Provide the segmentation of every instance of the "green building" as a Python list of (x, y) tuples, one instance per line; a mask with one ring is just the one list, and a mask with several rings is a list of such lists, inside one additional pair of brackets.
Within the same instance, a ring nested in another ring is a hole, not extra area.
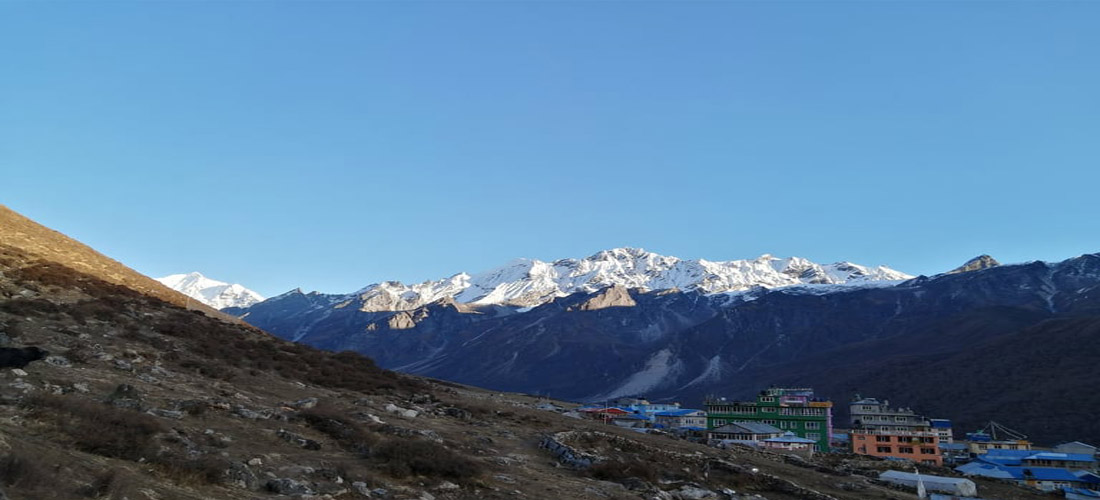
[(763, 391), (757, 396), (756, 401), (731, 401), (724, 398), (708, 398), (704, 403), (707, 414), (707, 426), (709, 430), (732, 422), (759, 422), (774, 426), (782, 430), (790, 431), (800, 437), (813, 440), (817, 451), (829, 451), (832, 426), (832, 402), (815, 399), (812, 388), (777, 388), (773, 387)]

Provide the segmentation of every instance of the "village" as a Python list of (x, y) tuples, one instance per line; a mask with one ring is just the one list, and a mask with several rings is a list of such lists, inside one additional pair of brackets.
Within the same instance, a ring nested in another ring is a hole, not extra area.
[[(702, 409), (682, 407), (680, 403), (656, 403), (641, 397), (627, 397), (568, 410), (547, 403), (544, 409), (561, 411), (568, 416), (594, 420), (647, 433), (663, 433), (721, 448), (745, 447), (808, 458), (825, 453), (861, 455), (899, 463), (897, 468), (883, 473), (880, 479), (916, 489), (922, 498), (961, 499), (981, 499), (975, 483), (965, 478), (978, 476), (1006, 481), (1073, 499), (1100, 499), (1100, 473), (1097, 446), (1075, 441), (1048, 448), (1036, 447), (1025, 435), (993, 422), (979, 431), (963, 433), (958, 439), (950, 419), (926, 417), (909, 408), (891, 406), (888, 400), (856, 395), (848, 404), (848, 422), (834, 422), (834, 402), (815, 397), (813, 388), (768, 388), (759, 392), (754, 401), (737, 401), (711, 397), (704, 400)], [(954, 470), (954, 477), (919, 472), (921, 467)]]

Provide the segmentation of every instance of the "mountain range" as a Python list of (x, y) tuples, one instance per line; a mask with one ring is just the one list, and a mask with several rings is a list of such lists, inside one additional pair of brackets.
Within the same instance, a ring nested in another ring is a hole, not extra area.
[(247, 307), (265, 300), (261, 295), (238, 284), (232, 284), (208, 278), (197, 272), (193, 272), (185, 274), (175, 274), (155, 279), (168, 287), (173, 289), (216, 309), (221, 309), (229, 307)]
[[(748, 397), (770, 384), (810, 385), (835, 401), (845, 401), (857, 392), (881, 396), (976, 429), (990, 418), (1048, 439), (1096, 437), (1080, 435), (1089, 417), (1078, 406), (1100, 409), (1100, 396), (1093, 396), (1086, 382), (1098, 376), (1100, 313), (1100, 255), (1086, 255), (1060, 262), (1002, 265), (985, 255), (947, 273), (898, 281), (875, 281), (847, 275), (847, 285), (796, 284), (775, 288), (747, 285), (734, 292), (689, 283), (681, 287), (630, 286), (614, 283), (521, 307), (519, 303), (478, 301), (492, 292), (445, 296), (411, 309), (425, 296), (405, 295), (405, 307), (378, 307), (374, 286), (357, 295), (330, 295), (293, 291), (243, 309), (224, 310), (281, 337), (333, 351), (349, 350), (372, 356), (382, 367), (501, 390), (544, 394), (572, 400), (598, 401), (619, 396), (640, 395), (697, 406), (706, 395)], [(752, 267), (773, 278), (829, 277), (828, 267), (766, 257), (724, 268)], [(596, 254), (612, 262), (661, 262), (627, 249)], [(676, 264), (652, 267), (675, 270)], [(1069, 393), (1088, 395), (1067, 399)]]

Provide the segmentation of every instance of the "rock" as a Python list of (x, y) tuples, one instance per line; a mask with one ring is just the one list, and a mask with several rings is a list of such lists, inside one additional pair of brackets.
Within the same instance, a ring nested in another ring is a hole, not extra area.
[(684, 485), (673, 493), (674, 498), (682, 500), (694, 500), (717, 499), (718, 495), (717, 493), (694, 485)]
[(12, 342), (11, 338), (4, 332), (0, 332), (0, 347), (10, 347)]
[(248, 465), (234, 461), (225, 472), (225, 482), (231, 486), (253, 491), (259, 489), (260, 485), (260, 480)]
[(384, 497), (388, 495), (388, 490), (387, 490), (383, 488), (377, 488), (372, 490), (371, 491), (372, 494), (377, 496)]
[(289, 404), (290, 407), (301, 410), (304, 409), (310, 409), (316, 407), (319, 401), (318, 398), (310, 397)]
[(258, 458), (253, 458), (249, 460), (248, 459), (247, 465), (252, 466), (262, 466), (263, 462), (262, 463), (262, 459), (257, 457)]
[(508, 475), (502, 474), (498, 474), (493, 476), (496, 480), (509, 484), (515, 484), (517, 480), (513, 477)]
[(160, 383), (159, 379), (156, 378), (149, 374), (143, 373), (137, 375), (138, 379), (151, 385), (155, 385)]
[(72, 363), (66, 358), (62, 356), (56, 355), (47, 356), (44, 361), (47, 363), (55, 366), (67, 368), (72, 366)]
[(456, 418), (463, 420), (468, 420), (472, 418), (472, 414), (467, 410), (459, 408), (451, 407), (444, 410), (446, 415), (451, 417)]
[(166, 418), (176, 419), (178, 420), (184, 418), (184, 412), (180, 411), (163, 409), (154, 409), (149, 412), (155, 415)]
[(372, 422), (378, 424), (385, 424), (385, 422), (378, 417), (372, 414), (367, 413), (369, 414), (366, 414), (367, 418)]
[(352, 489), (361, 496), (369, 498), (372, 497), (371, 491), (368, 486), (365, 482), (352, 482)]
[(28, 376), (28, 372), (25, 371), (19, 368), (16, 368), (11, 370), (12, 374), (18, 377), (23, 377)]
[(114, 359), (114, 365), (116, 369), (127, 371), (132, 371), (133, 367), (131, 363), (127, 361), (119, 359)]
[(399, 407), (389, 402), (384, 409), (388, 412), (392, 413), (408, 418), (415, 418), (420, 413), (415, 410), (407, 409)]
[(290, 443), (295, 444), (307, 450), (321, 450), (321, 444), (316, 441), (302, 437), (302, 436), (289, 432), (284, 429), (280, 429), (277, 433), (277, 436)]
[(129, 384), (119, 384), (111, 394), (106, 397), (106, 402), (116, 407), (134, 409), (140, 411), (144, 409), (143, 396), (136, 388)]
[(460, 488), (458, 485), (449, 481), (444, 481), (436, 487), (436, 489), (445, 491), (456, 490)]
[(288, 478), (280, 478), (268, 481), (266, 485), (267, 490), (277, 494), (292, 495), (311, 495), (314, 493), (307, 483)]
[(419, 500), (435, 500), (435, 497), (428, 492), (422, 492), (419, 498)]
[(267, 419), (271, 417), (265, 414), (242, 407), (237, 407), (233, 413), (238, 416), (248, 419), (252, 420)]
[(166, 378), (174, 376), (174, 374), (160, 366), (157, 365), (150, 368), (150, 373), (153, 375)]
[(416, 394), (409, 398), (410, 403), (423, 405), (432, 403), (433, 399), (430, 394)]
[(25, 393), (33, 391), (36, 387), (20, 378), (8, 385), (17, 390), (21, 391)]
[(72, 389), (77, 392), (82, 393), (87, 393), (90, 391), (88, 385), (85, 383), (72, 383)]

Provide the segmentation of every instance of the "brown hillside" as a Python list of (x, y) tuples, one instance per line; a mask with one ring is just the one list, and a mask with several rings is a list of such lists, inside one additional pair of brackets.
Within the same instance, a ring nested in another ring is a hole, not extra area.
[(228, 320), (235, 321), (233, 317), (223, 314), (212, 308), (193, 300), (134, 270), (57, 231), (45, 227), (0, 204), (0, 244), (7, 245), (48, 262), (40, 262), (35, 265), (46, 265), (50, 262), (58, 263), (71, 269), (107, 282), (117, 284), (175, 305), (202, 311), (209, 315)]

